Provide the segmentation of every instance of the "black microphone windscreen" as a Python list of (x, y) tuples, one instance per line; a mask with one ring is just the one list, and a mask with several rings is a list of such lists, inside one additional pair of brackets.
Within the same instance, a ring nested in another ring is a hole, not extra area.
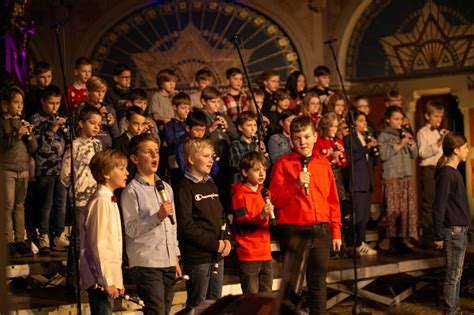
[(266, 188), (262, 188), (261, 193), (262, 197), (265, 198), (269, 197), (269, 192)]

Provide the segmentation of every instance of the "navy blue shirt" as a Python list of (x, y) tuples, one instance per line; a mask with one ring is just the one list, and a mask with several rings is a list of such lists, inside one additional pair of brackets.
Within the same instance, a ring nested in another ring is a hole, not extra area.
[(471, 221), (467, 196), (466, 188), (464, 184), (463, 179), (459, 171), (449, 166), (442, 166), (436, 175), (436, 194), (433, 206), (433, 216), (435, 232), (435, 240), (439, 241), (444, 239), (444, 228), (452, 226), (468, 226)]

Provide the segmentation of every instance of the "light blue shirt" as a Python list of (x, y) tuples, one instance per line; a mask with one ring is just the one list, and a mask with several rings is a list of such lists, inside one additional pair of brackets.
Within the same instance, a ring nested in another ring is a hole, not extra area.
[[(139, 267), (162, 268), (176, 266), (176, 256), (180, 256), (178, 245), (176, 224), (172, 225), (168, 217), (161, 221), (158, 219), (157, 214), (162, 203), (161, 198), (155, 186), (147, 183), (138, 173), (133, 180), (126, 187), (121, 196), (121, 201), (125, 233), (126, 250), (130, 267), (141, 266)], [(170, 185), (164, 182), (165, 189), (169, 199), (173, 204), (173, 212), (175, 212), (173, 191)], [(155, 175), (155, 181), (160, 179)]]

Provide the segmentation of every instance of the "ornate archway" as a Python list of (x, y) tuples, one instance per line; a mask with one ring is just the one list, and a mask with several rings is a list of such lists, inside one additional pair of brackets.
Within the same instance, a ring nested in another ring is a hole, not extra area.
[(301, 67), (298, 55), (291, 40), (283, 30), (266, 16), (240, 4), (215, 1), (190, 1), (154, 4), (135, 11), (112, 26), (102, 37), (92, 53), (95, 67), (101, 76), (111, 80), (113, 66), (118, 63), (125, 63), (134, 67), (139, 85), (151, 88), (155, 87), (155, 76), (159, 69), (170, 68), (178, 74), (178, 86), (187, 87), (192, 83), (196, 71), (202, 68), (209, 68), (217, 85), (225, 84), (225, 70), (230, 67), (241, 65), (232, 41), (233, 34), (242, 34), (244, 47), (243, 54), (249, 70), (252, 81), (266, 69), (275, 69), (285, 78), (293, 71)]

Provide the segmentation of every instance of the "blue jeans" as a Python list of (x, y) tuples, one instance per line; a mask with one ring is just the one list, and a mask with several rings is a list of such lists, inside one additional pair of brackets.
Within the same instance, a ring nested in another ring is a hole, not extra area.
[(91, 315), (111, 315), (113, 311), (113, 305), (114, 303), (112, 298), (109, 298), (105, 292), (99, 289), (90, 288), (87, 290), (89, 297), (89, 303), (91, 311)]
[(39, 176), (37, 179), (37, 184), (38, 198), (39, 196), (41, 201), (40, 212), (40, 217), (39, 230), (40, 234), (50, 234), (50, 217), (52, 214), (53, 229), (54, 235), (59, 236), (64, 230), (67, 194), (67, 190), (61, 183), (58, 176)]
[(445, 229), (445, 234), (444, 245), (446, 252), (447, 259), (446, 266), (446, 274), (443, 292), (445, 307), (445, 314), (454, 314), (459, 307), (460, 282), (463, 270), (464, 259), (467, 246), (467, 236), (468, 228), (464, 226), (452, 226)]
[(207, 292), (209, 287), (209, 299), (216, 300), (220, 298), (222, 293), (224, 270), (224, 260), (221, 260), (217, 271), (217, 275), (211, 272), (212, 264), (210, 263), (195, 265), (183, 265), (184, 274), (189, 275), (191, 279), (186, 282), (187, 298), (185, 312), (190, 311), (206, 299)]

